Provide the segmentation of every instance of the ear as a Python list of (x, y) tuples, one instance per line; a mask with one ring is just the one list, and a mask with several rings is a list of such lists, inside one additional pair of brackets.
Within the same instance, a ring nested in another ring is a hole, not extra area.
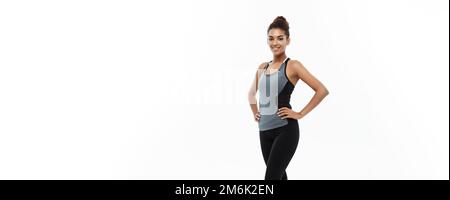
[(287, 40), (287, 45), (291, 44), (290, 43), (290, 37), (288, 37)]

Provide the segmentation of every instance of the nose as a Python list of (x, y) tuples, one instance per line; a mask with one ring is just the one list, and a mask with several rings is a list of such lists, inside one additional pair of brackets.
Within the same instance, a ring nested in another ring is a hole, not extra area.
[(271, 41), (270, 44), (270, 46), (274, 47), (279, 45), (279, 42), (277, 41)]
[(275, 46), (279, 46), (280, 44), (281, 43), (277, 40), (274, 40), (272, 44)]

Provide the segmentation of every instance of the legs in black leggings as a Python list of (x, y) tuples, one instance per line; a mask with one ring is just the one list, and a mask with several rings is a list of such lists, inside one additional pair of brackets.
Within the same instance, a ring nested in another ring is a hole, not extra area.
[(286, 169), (296, 150), (299, 140), (299, 132), (298, 121), (294, 119), (288, 119), (288, 124), (284, 126), (277, 128), (269, 130), (264, 131), (260, 131), (260, 139), (261, 147), (265, 163), (267, 168), (266, 169), (265, 180), (287, 180)]

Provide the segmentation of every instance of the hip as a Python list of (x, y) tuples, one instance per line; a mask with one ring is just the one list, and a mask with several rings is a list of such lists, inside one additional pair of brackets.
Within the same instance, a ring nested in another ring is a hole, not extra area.
[(259, 132), (262, 134), (279, 134), (288, 132), (289, 133), (295, 133), (299, 134), (299, 127), (298, 120), (296, 119), (289, 118), (285, 119), (287, 122), (286, 124), (281, 126), (272, 128), (265, 130), (260, 130)]

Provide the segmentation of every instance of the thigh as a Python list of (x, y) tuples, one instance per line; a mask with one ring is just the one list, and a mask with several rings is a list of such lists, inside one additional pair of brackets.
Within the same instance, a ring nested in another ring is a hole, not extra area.
[(271, 129), (273, 130), (261, 131), (260, 132), (260, 142), (261, 148), (265, 163), (267, 164), (268, 158), (269, 158), (273, 143), (277, 135), (276, 129)]
[(296, 149), (299, 141), (299, 129), (297, 120), (291, 119), (289, 119), (289, 124), (285, 126), (283, 130), (280, 131), (280, 133), (274, 143), (273, 151), (279, 152), (281, 154), (286, 155), (292, 157), (292, 156)]
[(284, 172), (293, 156), (295, 152), (298, 145), (299, 139), (299, 131), (298, 124), (296, 120), (294, 121), (290, 120), (288, 126), (287, 124), (273, 142), (271, 150), (267, 162), (267, 167), (269, 171), (274, 171), (281, 174)]

